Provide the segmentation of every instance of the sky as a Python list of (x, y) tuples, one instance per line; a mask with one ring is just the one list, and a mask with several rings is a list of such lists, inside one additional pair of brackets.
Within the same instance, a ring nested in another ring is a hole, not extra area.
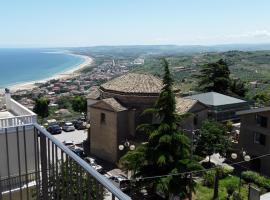
[(204, 45), (225, 44), (248, 43), (270, 43), (270, 0), (234, 0), (42, 0), (0, 0), (0, 47), (72, 47), (106, 45), (160, 45), (165, 44), (188, 45)]

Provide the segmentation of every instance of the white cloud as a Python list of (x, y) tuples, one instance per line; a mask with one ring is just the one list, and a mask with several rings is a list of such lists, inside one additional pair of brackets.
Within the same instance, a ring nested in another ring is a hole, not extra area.
[(268, 38), (269, 37), (270, 39), (270, 31), (264, 30), (254, 30), (256, 31), (249, 32), (238, 34), (233, 34), (225, 36), (225, 37), (230, 38), (263, 38), (261, 37), (266, 38), (264, 37)]

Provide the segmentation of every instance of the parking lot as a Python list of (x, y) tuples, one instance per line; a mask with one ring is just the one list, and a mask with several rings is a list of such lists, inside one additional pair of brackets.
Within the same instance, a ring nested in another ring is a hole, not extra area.
[(79, 144), (83, 142), (83, 141), (87, 139), (87, 131), (85, 130), (77, 130), (69, 132), (62, 131), (62, 133), (60, 134), (54, 135), (55, 138), (62, 142), (67, 141), (73, 141), (76, 143), (74, 144)]

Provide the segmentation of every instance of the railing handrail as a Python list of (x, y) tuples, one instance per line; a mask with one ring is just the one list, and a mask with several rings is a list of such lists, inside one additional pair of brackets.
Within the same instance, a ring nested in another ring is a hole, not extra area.
[(34, 123), (34, 125), (41, 134), (45, 135), (49, 140), (56, 145), (61, 149), (70, 157), (75, 161), (85, 170), (92, 176), (101, 184), (107, 189), (116, 197), (121, 200), (131, 200), (131, 198), (127, 195), (124, 193), (106, 178), (94, 169), (85, 161), (79, 157), (67, 147), (58, 140), (38, 124), (36, 123)]
[(16, 116), (6, 117), (0, 118), (0, 120), (5, 120), (8, 119), (6, 120), (16, 118), (31, 117), (36, 116), (36, 114), (32, 115), (33, 114), (29, 115), (22, 115)]

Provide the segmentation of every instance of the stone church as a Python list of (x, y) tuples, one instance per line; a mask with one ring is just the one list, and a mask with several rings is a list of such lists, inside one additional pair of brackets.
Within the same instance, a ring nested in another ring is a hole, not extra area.
[[(88, 118), (90, 122), (90, 153), (104, 160), (114, 163), (118, 161), (123, 152), (118, 149), (119, 145), (124, 143), (127, 139), (131, 143), (137, 144), (145, 140), (145, 136), (135, 129), (139, 124), (151, 122), (152, 121), (152, 117), (148, 115), (142, 115), (142, 112), (147, 108), (151, 108), (154, 104), (159, 96), (161, 90), (163, 86), (161, 79), (152, 75), (129, 73), (102, 84), (87, 96), (88, 106)], [(176, 97), (176, 110), (178, 114), (183, 114), (191, 111), (194, 115), (187, 120), (187, 123), (182, 124), (183, 127), (189, 129), (195, 129), (203, 119), (207, 118), (207, 107), (199, 102), (195, 100)], [(176, 95), (180, 91), (175, 90)]]

